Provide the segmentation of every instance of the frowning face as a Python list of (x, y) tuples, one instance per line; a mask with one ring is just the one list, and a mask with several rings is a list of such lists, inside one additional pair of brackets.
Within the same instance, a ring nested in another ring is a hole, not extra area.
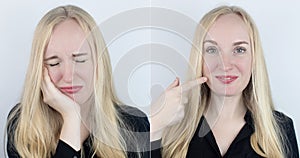
[(93, 70), (94, 68), (92, 58), (92, 54), (89, 46), (86, 40), (84, 32), (78, 23), (74, 20), (68, 19), (56, 25), (51, 35), (44, 57), (44, 62), (49, 71), (49, 75), (51, 79), (54, 84), (60, 91), (80, 104), (85, 104), (91, 96), (93, 92)]

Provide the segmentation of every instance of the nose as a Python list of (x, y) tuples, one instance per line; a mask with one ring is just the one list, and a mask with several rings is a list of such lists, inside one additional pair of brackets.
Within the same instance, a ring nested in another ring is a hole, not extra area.
[(71, 62), (65, 62), (63, 69), (62, 73), (63, 71), (62, 77), (63, 75), (62, 79), (64, 80), (64, 82), (68, 83), (72, 83), (73, 79), (74, 71), (74, 66), (73, 62), (69, 61)]
[(228, 53), (221, 53), (220, 60), (221, 63), (220, 64), (221, 69), (226, 72), (230, 71), (233, 67), (234, 62), (231, 55)]

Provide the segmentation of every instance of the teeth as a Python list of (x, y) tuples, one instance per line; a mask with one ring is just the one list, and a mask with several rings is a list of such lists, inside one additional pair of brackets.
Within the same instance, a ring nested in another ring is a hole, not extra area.
[(233, 78), (229, 77), (221, 77), (220, 79), (225, 80), (229, 80)]
[(236, 78), (234, 77), (219, 77), (219, 79), (224, 80), (231, 80)]

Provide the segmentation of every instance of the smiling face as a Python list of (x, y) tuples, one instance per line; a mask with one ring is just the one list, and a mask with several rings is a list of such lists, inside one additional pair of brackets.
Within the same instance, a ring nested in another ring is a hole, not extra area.
[(252, 54), (251, 56), (252, 51), (251, 48), (250, 39), (247, 26), (242, 19), (238, 15), (234, 14), (227, 14), (219, 17), (211, 27), (208, 31), (203, 43), (203, 57), (204, 61), (203, 66), (203, 76), (209, 77), (207, 84), (213, 93), (217, 95), (224, 96), (232, 96), (241, 95), (243, 91), (249, 82), (251, 76)]
[(94, 68), (92, 58), (91, 50), (86, 40), (84, 32), (78, 23), (75, 20), (69, 19), (62, 22), (55, 26), (50, 38), (44, 57), (44, 62), (49, 72), (49, 76), (54, 84), (60, 91), (80, 104), (85, 104), (91, 96), (93, 92), (93, 70)]

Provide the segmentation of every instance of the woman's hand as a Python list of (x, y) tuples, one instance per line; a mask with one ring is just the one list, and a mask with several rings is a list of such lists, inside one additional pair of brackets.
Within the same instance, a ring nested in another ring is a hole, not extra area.
[(207, 78), (205, 77), (201, 77), (197, 79), (186, 83), (181, 85), (180, 84), (179, 78), (176, 78), (176, 79), (165, 91), (158, 99), (155, 103), (151, 105), (151, 114), (150, 119), (151, 123), (150, 128), (150, 137), (151, 141), (161, 139), (162, 134), (165, 128), (172, 125), (179, 123), (184, 117), (184, 107), (188, 102), (188, 97), (183, 93), (185, 92), (196, 86), (198, 86), (203, 83), (206, 82)]
[(76, 150), (80, 150), (81, 145), (80, 134), (81, 121), (80, 112), (80, 108), (79, 104), (78, 104), (70, 98), (58, 90), (52, 82), (49, 76), (47, 68), (44, 68), (43, 75), (42, 87), (41, 87), (43, 95), (43, 101), (62, 115), (64, 121), (60, 135), (60, 139), (62, 140)]
[(43, 97), (43, 101), (57, 111), (64, 117), (75, 115), (79, 115), (80, 113), (80, 106), (74, 101), (70, 98), (64, 94), (58, 89), (55, 86), (52, 82), (49, 76), (47, 68), (44, 68), (43, 74), (42, 89)]

